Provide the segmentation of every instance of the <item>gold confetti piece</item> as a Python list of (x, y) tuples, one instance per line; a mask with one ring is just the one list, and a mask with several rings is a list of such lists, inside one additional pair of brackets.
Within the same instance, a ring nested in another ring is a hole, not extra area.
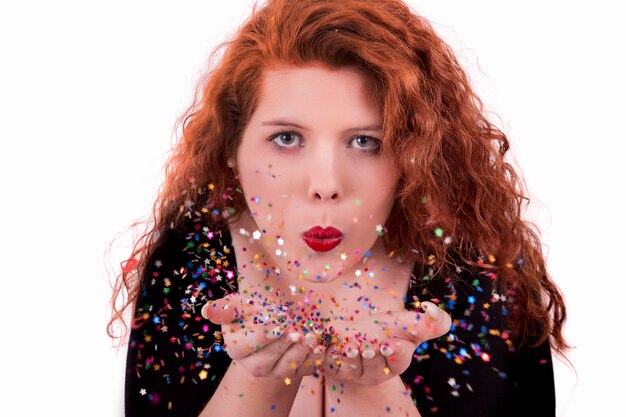
[(201, 380), (203, 380), (207, 378), (208, 374), (209, 373), (205, 370), (203, 370), (199, 372), (199, 376)]
[(290, 385), (291, 383), (291, 379), (287, 377), (286, 377), (284, 381), (285, 385)]

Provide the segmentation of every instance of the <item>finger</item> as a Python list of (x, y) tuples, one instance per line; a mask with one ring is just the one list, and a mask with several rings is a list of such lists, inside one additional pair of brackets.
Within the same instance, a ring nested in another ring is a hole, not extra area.
[(315, 374), (322, 368), (324, 367), (325, 357), (325, 352), (326, 350), (324, 346), (319, 344), (312, 348), (308, 347), (309, 351), (304, 361), (300, 364), (296, 370), (296, 377), (302, 377)]
[(312, 350), (318, 343), (318, 338), (316, 334), (310, 331), (305, 334), (303, 339), (302, 342), (304, 345), (308, 347)]
[(240, 360), (249, 355), (255, 354), (268, 345), (273, 343), (277, 339), (281, 338), (285, 329), (280, 326), (276, 326), (272, 327), (264, 324), (253, 324), (249, 322), (245, 322), (241, 324), (223, 325), (222, 330), (226, 351), (233, 360)]
[(414, 347), (413, 343), (400, 339), (385, 339), (380, 346), (380, 355), (385, 358), (386, 366), (389, 370), (391, 375), (393, 376), (402, 374), (408, 367), (411, 364)]
[(231, 294), (223, 298), (207, 302), (202, 308), (201, 313), (204, 318), (216, 324), (229, 324), (237, 320), (245, 319), (261, 313), (262, 309), (255, 301), (237, 294)]
[(443, 335), (449, 331), (451, 323), (451, 319), (448, 313), (429, 302), (421, 303), (425, 313), (418, 313), (406, 310), (374, 315), (367, 319), (371, 321), (370, 326), (376, 326), (383, 333), (386, 338), (399, 338), (411, 341), (417, 345), (423, 342)]
[[(277, 376), (273, 371), (277, 363), (286, 352), (294, 345), (299, 343), (294, 342), (294, 337), (292, 336), (293, 330), (283, 331), (280, 329), (266, 332), (265, 337), (266, 341), (264, 346), (258, 349), (253, 352), (238, 359), (238, 363), (242, 364), (253, 376), (260, 377), (270, 377)], [(306, 352), (302, 356), (304, 357), (308, 353), (308, 349), (302, 349)]]
[(375, 385), (382, 382), (390, 377), (390, 371), (386, 363), (385, 357), (380, 354), (380, 344), (374, 341), (366, 341), (361, 344), (360, 351), (361, 353), (362, 373), (360, 378), (361, 382), (366, 381), (368, 385)]
[(335, 344), (332, 344), (326, 349), (324, 361), (324, 372), (326, 376), (335, 376), (339, 371), (343, 365), (342, 351), (341, 347)]
[(288, 331), (287, 338), (292, 341), (292, 343), (275, 363), (271, 372), (273, 376), (280, 378), (291, 377), (295, 377), (298, 367), (302, 365), (310, 352), (310, 348), (302, 343), (303, 335), (295, 329)]
[(432, 302), (425, 301), (420, 304), (426, 314), (422, 315), (417, 331), (419, 336), (421, 332), (422, 339), (418, 341), (420, 344), (424, 341), (439, 337), (449, 332), (452, 323), (450, 315)]
[(353, 342), (346, 342), (341, 348), (341, 353), (339, 358), (335, 360), (334, 356), (326, 357), (326, 362), (324, 365), (324, 371), (328, 373), (329, 376), (338, 381), (354, 381), (361, 377), (363, 367), (361, 363), (361, 353), (359, 345)]
[(294, 329), (290, 327), (284, 330), (279, 326), (270, 331), (267, 332), (266, 337), (268, 341), (263, 347), (256, 352), (257, 357), (261, 357), (269, 363), (271, 362), (271, 367), (269, 367), (269, 372), (273, 369), (275, 365), (290, 347), (295, 344), (300, 344), (299, 341), (302, 340), (302, 336)]

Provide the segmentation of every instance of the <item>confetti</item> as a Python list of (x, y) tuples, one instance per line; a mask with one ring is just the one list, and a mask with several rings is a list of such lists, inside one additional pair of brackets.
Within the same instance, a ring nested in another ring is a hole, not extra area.
[(136, 269), (139, 263), (137, 259), (132, 258), (125, 261), (121, 262), (121, 267), (122, 271), (126, 273)]
[[(314, 272), (300, 269), (300, 262), (292, 260), (280, 268), (268, 261), (268, 257), (249, 248), (242, 248), (249, 260), (238, 268), (232, 244), (222, 231), (212, 229), (204, 219), (221, 215), (209, 204), (199, 209), (187, 202), (182, 206), (198, 216), (181, 243), (179, 253), (172, 253), (172, 259), (181, 259), (175, 265), (168, 259), (156, 259), (151, 266), (152, 274), (145, 283), (145, 298), (140, 297), (133, 320), (129, 351), (135, 362), (134, 373), (155, 376), (170, 384), (218, 384), (226, 369), (221, 364), (229, 364), (227, 340), (236, 345), (221, 329), (201, 317), (200, 310), (208, 302), (238, 291), (238, 284), (248, 271), (261, 271), (267, 278), (261, 285), (243, 290), (250, 305), (264, 306), (266, 311), (250, 319), (252, 323), (268, 327), (265, 333), (273, 332), (279, 337), (289, 324), (312, 336), (315, 343), (325, 346), (345, 344), (349, 341), (368, 342), (370, 334), (345, 333), (345, 324), (384, 309), (377, 294), (383, 294), (405, 304), (408, 310), (420, 312), (420, 301), (431, 301), (449, 311), (460, 310), (448, 334), (441, 338), (423, 343), (413, 353), (414, 360), (427, 360), (438, 354), (459, 370), (446, 382), (451, 396), (471, 395), (473, 382), (471, 369), (477, 363), (492, 367), (493, 344), (499, 343), (508, 348), (512, 343), (511, 332), (491, 324), (495, 315), (507, 316), (512, 294), (493, 292), (493, 282), (497, 277), (494, 272), (466, 277), (463, 268), (453, 266), (447, 275), (437, 275), (435, 265), (439, 260), (433, 255), (426, 256), (428, 265), (421, 274), (416, 272), (411, 281), (423, 286), (440, 285), (444, 288), (438, 299), (432, 299), (432, 294), (415, 291), (405, 295), (387, 285), (388, 276), (396, 271), (388, 265), (372, 267), (370, 250), (350, 248), (339, 254), (341, 266), (324, 261), (317, 264)], [(311, 285), (281, 280), (307, 277), (347, 265), (359, 261), (358, 268), (346, 269), (342, 291), (330, 294), (312, 289)], [(256, 230), (252, 233), (242, 228), (233, 232), (257, 240), (265, 237), (279, 256), (288, 259), (282, 236), (267, 236), (263, 230)], [(166, 407), (165, 397), (151, 387), (137, 388), (133, 395), (145, 397)], [(427, 390), (423, 375), (411, 375), (407, 396), (413, 390)], [(130, 259), (120, 263), (127, 273), (137, 268), (138, 260)], [(438, 227), (434, 232), (448, 246), (454, 239)], [(501, 379), (511, 378), (506, 373), (494, 368), (488, 369)], [(250, 323), (239, 320), (237, 330), (250, 331)], [(332, 360), (333, 366), (345, 366), (345, 359), (340, 356)], [(382, 330), (394, 325), (381, 320), (374, 323)], [(275, 297), (288, 297), (291, 303), (276, 304)], [(381, 223), (375, 229), (379, 236), (388, 232)], [(495, 255), (476, 261), (496, 263)], [(417, 248), (412, 248), (411, 253), (422, 256), (427, 255)], [(415, 332), (416, 327), (403, 327), (404, 332)], [(475, 339), (464, 340), (465, 334), (476, 334)], [(394, 374), (388, 366), (382, 370), (388, 376)], [(339, 395), (339, 386), (334, 384), (330, 389)], [(519, 259), (506, 268), (524, 264)], [(289, 362), (290, 369), (298, 368), (297, 362)], [(283, 378), (284, 385), (292, 384), (291, 378)], [(252, 202), (261, 203), (260, 197), (253, 197)], [(219, 194), (221, 198), (232, 199), (227, 194)], [(388, 358), (389, 364), (397, 360), (392, 356)], [(311, 365), (319, 366), (323, 363), (318, 360)], [(250, 349), (255, 350), (261, 346), (250, 345)], [(543, 358), (539, 363), (544, 365), (548, 362)]]

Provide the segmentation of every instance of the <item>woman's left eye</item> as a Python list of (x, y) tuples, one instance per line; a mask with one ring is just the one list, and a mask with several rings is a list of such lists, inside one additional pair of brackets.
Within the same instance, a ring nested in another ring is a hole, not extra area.
[(380, 149), (381, 143), (379, 140), (368, 136), (359, 136), (354, 138), (349, 142), (352, 147), (370, 152), (376, 152)]

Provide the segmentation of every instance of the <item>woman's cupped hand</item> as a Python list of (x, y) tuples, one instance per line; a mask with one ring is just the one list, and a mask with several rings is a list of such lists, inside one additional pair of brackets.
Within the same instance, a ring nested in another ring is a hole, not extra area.
[(313, 328), (303, 325), (302, 317), (295, 314), (288, 305), (266, 302), (260, 303), (238, 294), (232, 294), (223, 298), (209, 302), (202, 309), (202, 316), (214, 323), (222, 326), (223, 346), (231, 358), (257, 377), (294, 378), (320, 373), (336, 382), (347, 382), (365, 385), (376, 385), (402, 374), (410, 365), (414, 351), (423, 342), (446, 334), (450, 330), (451, 318), (447, 313), (430, 302), (421, 302), (421, 312), (404, 310), (380, 312), (354, 321), (328, 320), (325, 325)]
[(222, 326), (223, 347), (231, 358), (246, 369), (255, 377), (296, 378), (314, 374), (322, 365), (325, 355), (325, 348), (313, 332), (294, 325), (291, 312), (288, 306), (266, 302), (260, 303), (239, 294), (231, 294), (223, 298), (212, 301), (202, 307), (202, 316), (214, 323)]
[(431, 302), (421, 302), (422, 312), (403, 310), (377, 313), (355, 321), (337, 323), (334, 331), (338, 336), (327, 349), (322, 368), (327, 379), (339, 382), (347, 382), (365, 385), (377, 385), (387, 381), (403, 373), (409, 366), (416, 348), (424, 342), (446, 334), (450, 330), (451, 322), (450, 315)]

